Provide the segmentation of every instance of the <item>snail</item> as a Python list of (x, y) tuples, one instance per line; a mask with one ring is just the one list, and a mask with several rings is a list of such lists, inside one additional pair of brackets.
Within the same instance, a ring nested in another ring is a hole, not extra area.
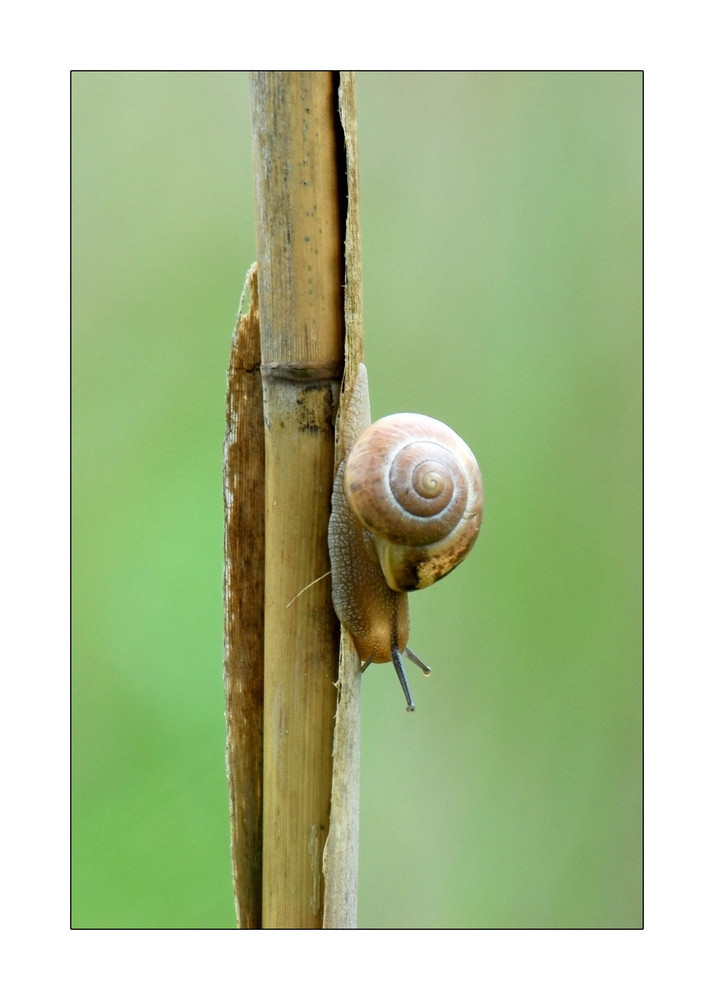
[(406, 654), (427, 676), (431, 671), (407, 645), (409, 629), (407, 593), (431, 585), (452, 571), (471, 550), (480, 530), (483, 504), (483, 484), (477, 461), (465, 442), (446, 425), (432, 418), (415, 413), (398, 413), (370, 423), (366, 367), (361, 365), (344, 424), (346, 456), (335, 473), (328, 533), (333, 605), (342, 625), (350, 632), (364, 670), (371, 664), (392, 661), (406, 699), (408, 712), (415, 708), (402, 662)]

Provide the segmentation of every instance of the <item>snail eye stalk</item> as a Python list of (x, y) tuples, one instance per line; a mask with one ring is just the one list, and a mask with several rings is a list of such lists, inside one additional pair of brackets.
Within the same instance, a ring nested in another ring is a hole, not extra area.
[(431, 668), (424, 663), (407, 645), (405, 651), (406, 656), (415, 664), (420, 668), (425, 676), (429, 676), (431, 672)]
[(395, 645), (391, 650), (392, 661), (399, 680), (406, 698), (407, 704), (407, 711), (412, 712), (416, 709), (411, 694), (406, 676), (400, 651)]

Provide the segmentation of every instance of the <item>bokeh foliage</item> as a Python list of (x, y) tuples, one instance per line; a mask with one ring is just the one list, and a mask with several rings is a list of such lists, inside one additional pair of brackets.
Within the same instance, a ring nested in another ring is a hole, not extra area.
[[(402, 410), (425, 411), (453, 425), (474, 447), (485, 477), (484, 529), (471, 558), (443, 583), (412, 598), (412, 645), (435, 670), (429, 681), (412, 674), (417, 713), (408, 717), (391, 667), (371, 666), (364, 679), (360, 897), (361, 927), (633, 927), (641, 919), (641, 77), (638, 73), (358, 73), (358, 91), (367, 355), (375, 416)], [(223, 748), (221, 467), (226, 364), (243, 277), (255, 254), (247, 77), (242, 73), (75, 73), (72, 78), (73, 340), (73, 923), (79, 927), (229, 927), (233, 924)]]

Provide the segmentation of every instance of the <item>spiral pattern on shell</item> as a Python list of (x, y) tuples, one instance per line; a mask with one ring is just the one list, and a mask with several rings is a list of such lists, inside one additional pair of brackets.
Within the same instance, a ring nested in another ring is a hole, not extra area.
[(467, 531), (471, 537), (458, 543), (459, 561), (471, 547), (478, 533), (481, 517), (482, 493), (481, 475), (475, 458), (464, 441), (442, 422), (419, 414), (401, 413), (380, 419), (365, 430), (353, 447), (345, 462), (344, 487), (349, 504), (362, 525), (376, 537), (395, 546), (433, 546), (458, 531)]

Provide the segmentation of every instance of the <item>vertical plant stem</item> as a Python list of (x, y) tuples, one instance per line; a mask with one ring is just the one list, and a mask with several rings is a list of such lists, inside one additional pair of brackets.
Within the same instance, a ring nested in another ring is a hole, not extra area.
[(336, 74), (308, 72), (264, 72), (251, 74), (251, 87), (266, 468), (265, 504), (266, 532), (263, 802), (263, 927), (321, 927), (323, 920), (322, 856), (329, 825), (339, 631), (331, 602), (329, 577), (299, 592), (329, 572), (326, 538), (334, 460), (333, 425), (343, 364), (344, 317), (342, 300), (344, 221), (340, 183), (342, 153), (337, 141)]
[[(325, 899), (323, 925), (332, 928), (357, 927), (360, 743), (360, 663), (349, 632), (343, 629), (341, 638), (337, 709), (333, 753), (333, 780), (329, 834), (324, 853)], [(349, 426), (354, 420), (351, 404), (363, 351), (363, 316), (356, 101), (354, 73), (343, 71), (340, 75), (339, 111), (345, 145), (347, 180), (347, 207), (345, 241), (345, 276), (344, 299), (345, 331), (345, 366), (336, 425), (335, 467), (342, 461), (351, 441)]]
[[(250, 309), (237, 323), (229, 367), (224, 475), (225, 517), (225, 669), (232, 859), (238, 922), (241, 927), (356, 927), (359, 784), (359, 662), (348, 634), (343, 632), (337, 676), (337, 622), (332, 609), (327, 561), (326, 531), (334, 466), (344, 457), (349, 404), (362, 352), (362, 308), (354, 73), (256, 73), (251, 76), (259, 265), (249, 272)], [(338, 382), (344, 365), (339, 408), (335, 416)]]
[(224, 462), (225, 551), (224, 587), (224, 677), (226, 700), (227, 742), (226, 756), (230, 803), (232, 869), (238, 924), (245, 929), (262, 926), (262, 859), (263, 648), (264, 538), (264, 453), (262, 391), (260, 367), (260, 340), (256, 267), (250, 269), (245, 290), (250, 293), (250, 310), (239, 318), (233, 340), (228, 374), (227, 417)]

